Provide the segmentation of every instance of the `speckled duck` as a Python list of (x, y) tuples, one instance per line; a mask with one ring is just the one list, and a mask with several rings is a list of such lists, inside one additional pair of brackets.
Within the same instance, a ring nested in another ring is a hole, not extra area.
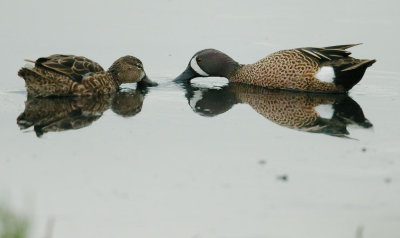
[(97, 63), (91, 60), (81, 56), (55, 54), (47, 57), (40, 58), (35, 61), (29, 60), (25, 60), (35, 64), (33, 68), (25, 67), (21, 68), (18, 73), (20, 77), (24, 78), (28, 95), (44, 97), (48, 96), (91, 95), (95, 95), (108, 94), (116, 92), (122, 83), (131, 83), (138, 82), (138, 86), (156, 86), (156, 83), (147, 78), (141, 61), (135, 57), (131, 56), (125, 56), (120, 58), (113, 63), (107, 72)]
[(358, 44), (350, 44), (348, 45), (342, 45), (317, 48), (313, 47), (299, 48), (279, 51), (268, 56), (260, 60), (253, 64), (242, 65), (237, 62), (223, 52), (213, 49), (207, 49), (197, 52), (191, 59), (186, 69), (181, 75), (176, 78), (176, 81), (189, 80), (196, 77), (210, 77), (214, 76), (227, 78), (231, 82), (237, 82), (260, 86), (275, 89), (285, 89), (297, 91), (333, 93), (345, 93), (360, 81), (368, 67), (372, 65), (377, 60), (363, 60), (350, 57), (350, 52), (346, 50)]

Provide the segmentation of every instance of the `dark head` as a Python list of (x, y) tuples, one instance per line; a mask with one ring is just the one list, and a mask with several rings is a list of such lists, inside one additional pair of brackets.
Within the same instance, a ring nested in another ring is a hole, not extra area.
[(117, 81), (119, 84), (126, 83), (140, 82), (142, 79), (146, 77), (146, 75), (144, 71), (142, 62), (138, 59), (136, 57), (130, 56), (124, 56), (115, 61), (108, 70), (113, 76)]
[(189, 80), (196, 77), (228, 77), (241, 66), (230, 57), (224, 53), (220, 51), (213, 49), (206, 49), (196, 53), (191, 59), (185, 71), (181, 75), (176, 78), (176, 81), (182, 81)]

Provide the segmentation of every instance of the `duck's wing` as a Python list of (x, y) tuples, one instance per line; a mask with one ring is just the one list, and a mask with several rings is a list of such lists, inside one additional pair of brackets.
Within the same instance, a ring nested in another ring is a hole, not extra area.
[(72, 55), (55, 54), (47, 57), (42, 57), (38, 59), (34, 62), (36, 67), (43, 67), (67, 76), (76, 81), (81, 81), (81, 79), (89, 73), (100, 72), (104, 70), (99, 64), (85, 57)]
[(356, 46), (361, 44), (349, 44), (347, 45), (342, 45), (323, 47), (318, 48), (316, 47), (307, 47), (294, 49), (301, 52), (309, 56), (311, 56), (322, 63), (324, 62), (347, 57), (352, 53), (346, 49)]

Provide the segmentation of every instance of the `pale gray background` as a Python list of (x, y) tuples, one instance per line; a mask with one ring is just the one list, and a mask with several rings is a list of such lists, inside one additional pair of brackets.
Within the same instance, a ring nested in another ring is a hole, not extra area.
[[(54, 238), (82, 237), (213, 238), (238, 238), (297, 237), (318, 238), (377, 237), (400, 238), (400, 127), (398, 122), (400, 101), (399, 39), (400, 1), (368, 1), (364, 0), (312, 1), (171, 1), (9, 1), (1, 0), (0, 5), (1, 58), (0, 103), (1, 122), (0, 151), (0, 197), (17, 210), (29, 213), (34, 223), (31, 230), (33, 237), (43, 237), (48, 219), (55, 218)], [(206, 118), (193, 113), (180, 89), (169, 81), (183, 71), (192, 55), (200, 49), (212, 47), (224, 51), (241, 63), (251, 63), (277, 50), (305, 46), (324, 46), (361, 42), (365, 44), (352, 49), (354, 56), (361, 58), (376, 58), (377, 62), (350, 94), (362, 107), (366, 116), (375, 126), (370, 130), (349, 128), (353, 140), (296, 131), (276, 125), (258, 114), (249, 105), (237, 105), (226, 113), (214, 118)], [(118, 57), (129, 54), (139, 57), (143, 62), (148, 75), (161, 84), (146, 97), (141, 114), (131, 118), (122, 118), (108, 111), (91, 126), (80, 130), (47, 134), (39, 140), (31, 130), (20, 132), (15, 119), (24, 109), (25, 93), (23, 80), (16, 76), (25, 58), (32, 59), (56, 53), (83, 55), (97, 61), (106, 68)], [(278, 181), (276, 177), (283, 174), (289, 175), (289, 182)], [(259, 165), (259, 160), (266, 160), (266, 165)]]

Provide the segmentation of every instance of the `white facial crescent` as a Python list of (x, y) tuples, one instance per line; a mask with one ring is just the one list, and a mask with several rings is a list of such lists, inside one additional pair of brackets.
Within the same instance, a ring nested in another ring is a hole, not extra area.
[(197, 63), (197, 56), (195, 57), (193, 57), (190, 63), (191, 68), (197, 73), (202, 76), (207, 77), (205, 76), (209, 76), (209, 74), (208, 74), (200, 68), (200, 67)]

